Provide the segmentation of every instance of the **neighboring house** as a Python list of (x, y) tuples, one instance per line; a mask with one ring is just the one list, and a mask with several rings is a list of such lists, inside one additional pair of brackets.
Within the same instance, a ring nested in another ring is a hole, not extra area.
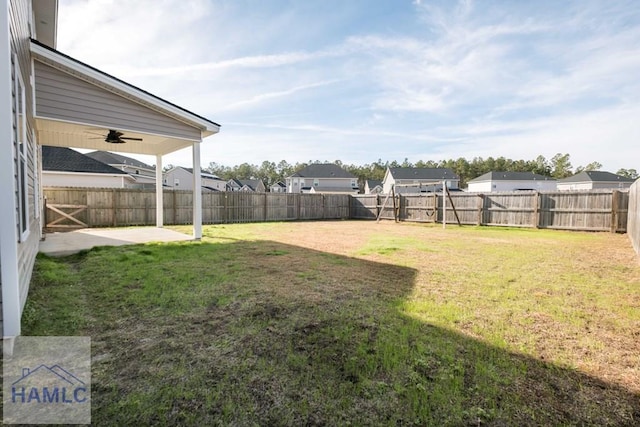
[(120, 154), (104, 151), (94, 151), (85, 154), (94, 159), (130, 174), (135, 180), (135, 188), (155, 188), (155, 178), (156, 174), (155, 167), (146, 164), (140, 161)]
[(584, 171), (567, 178), (561, 179), (557, 181), (557, 190), (561, 191), (570, 190), (614, 189), (628, 189), (635, 180), (605, 171)]
[(384, 193), (388, 195), (393, 187), (396, 194), (405, 193), (420, 193), (438, 191), (442, 191), (442, 183), (446, 182), (446, 187), (452, 190), (458, 190), (459, 184), (459, 177), (449, 168), (423, 168), (400, 167), (396, 168), (387, 168), (382, 184)]
[(382, 181), (378, 180), (366, 180), (365, 183), (364, 193), (367, 194), (379, 194), (383, 193), (383, 190)]
[(286, 187), (288, 193), (335, 193), (356, 194), (359, 192), (358, 181), (356, 177), (339, 166), (335, 164), (311, 164), (290, 176), (286, 178)]
[(286, 184), (281, 181), (279, 181), (269, 187), (271, 193), (286, 193)]
[(531, 172), (488, 172), (468, 182), (468, 192), (488, 192), (511, 191), (523, 190), (552, 191), (556, 190), (556, 180), (552, 178)]
[(266, 192), (266, 188), (264, 184), (261, 180), (255, 179), (246, 179), (242, 180), (236, 179), (230, 179), (226, 184), (227, 191), (238, 192), (236, 191), (251, 192)]
[[(172, 168), (163, 174), (163, 186), (176, 190), (193, 190), (194, 186), (194, 180), (193, 169), (179, 166), (177, 166)], [(201, 172), (201, 185), (203, 189), (214, 191), (225, 191), (226, 186), (226, 182), (215, 175), (209, 173)]]
[(135, 179), (127, 173), (69, 148), (64, 147), (42, 146), (42, 171), (41, 178), (43, 187), (89, 187), (112, 188), (127, 188), (135, 184)]
[[(104, 150), (156, 156), (157, 175), (162, 172), (162, 156), (191, 147), (194, 167), (200, 169), (200, 145), (205, 138), (219, 132), (220, 125), (118, 79), (56, 50), (58, 0), (7, 0), (0, 5), (0, 182), (0, 259), (1, 313), (0, 326), (3, 336), (3, 353), (13, 353), (14, 338), (21, 334), (21, 315), (26, 301), (43, 225), (42, 204), (42, 169), (41, 146), (72, 147), (89, 150)], [(198, 178), (193, 199), (193, 237), (199, 240), (202, 235), (202, 202)], [(163, 206), (161, 175), (156, 181), (156, 206)], [(156, 224), (161, 227), (164, 221), (162, 209), (156, 209)]]

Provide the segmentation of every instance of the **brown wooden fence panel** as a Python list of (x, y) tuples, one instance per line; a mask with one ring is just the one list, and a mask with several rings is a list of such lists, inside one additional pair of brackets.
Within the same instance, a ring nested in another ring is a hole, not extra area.
[(609, 190), (596, 190), (592, 191), (581, 191), (571, 192), (561, 191), (540, 193), (540, 216), (539, 227), (546, 228), (593, 231), (610, 231), (612, 226), (612, 201), (617, 192)]
[[(479, 223), (478, 212), (479, 214), (479, 208), (478, 204), (483, 202), (482, 198), (478, 195), (473, 193), (451, 192), (451, 200), (447, 200), (447, 222), (452, 223), (457, 222), (455, 216), (456, 212), (461, 223), (461, 224), (474, 225), (478, 225)], [(453, 201), (453, 205), (452, 207), (451, 201)]]
[(324, 202), (324, 208), (323, 215), (324, 219), (350, 219), (350, 195), (346, 194), (323, 194)]
[(380, 199), (378, 195), (355, 195), (350, 198), (351, 202), (351, 218), (358, 219), (376, 219), (378, 214)]
[(482, 224), (485, 225), (506, 226), (527, 227), (533, 227), (537, 224), (535, 213), (538, 194), (539, 193), (529, 191), (523, 192), (485, 193), (484, 198)]
[[(527, 191), (479, 194), (455, 192), (446, 201), (447, 223), (455, 223), (457, 214), (462, 224), (474, 224), (600, 231), (624, 232), (627, 228), (627, 216), (630, 222), (637, 219), (637, 187), (633, 187), (635, 192), (612, 190), (537, 192)], [(356, 218), (375, 219), (379, 215), (384, 219), (394, 219), (394, 207), (399, 220), (425, 222), (442, 222), (443, 203), (442, 194), (432, 193), (399, 195), (394, 198), (382, 195), (306, 194), (279, 194), (236, 192), (207, 192), (202, 195), (203, 223), (219, 223)], [(155, 194), (154, 190), (128, 189), (64, 188), (46, 188), (43, 193), (50, 205), (87, 206), (73, 216), (90, 227), (141, 225), (155, 225)], [(166, 224), (192, 224), (193, 193), (189, 191), (164, 191), (164, 220)], [(63, 217), (58, 212), (47, 208), (46, 220), (49, 224)]]
[(425, 193), (423, 194), (408, 194), (399, 196), (398, 201), (400, 216), (400, 220), (419, 222), (435, 222), (438, 215), (435, 196), (431, 194)]

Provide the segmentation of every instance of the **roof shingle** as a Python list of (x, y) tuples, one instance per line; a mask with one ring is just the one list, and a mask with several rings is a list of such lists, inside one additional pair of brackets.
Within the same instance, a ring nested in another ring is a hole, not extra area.
[(77, 172), (111, 174), (128, 175), (127, 173), (85, 155), (69, 148), (64, 147), (42, 146), (42, 167), (44, 171)]

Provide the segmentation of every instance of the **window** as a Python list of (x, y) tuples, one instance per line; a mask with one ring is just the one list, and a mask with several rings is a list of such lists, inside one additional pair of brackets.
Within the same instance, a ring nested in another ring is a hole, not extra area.
[(304, 179), (300, 179), (300, 185), (301, 187), (305, 185), (305, 181)]
[(351, 186), (352, 188), (356, 188), (358, 185), (357, 186), (357, 181), (356, 179), (352, 179), (351, 182)]
[(314, 179), (313, 183), (314, 187), (318, 187), (319, 185), (319, 181), (318, 179)]
[(28, 190), (28, 184), (27, 180), (28, 174), (27, 157), (28, 159), (26, 129), (27, 127), (26, 118), (25, 88), (17, 58), (14, 54), (14, 85), (14, 147), (16, 163), (17, 179), (18, 186), (17, 190), (18, 202), (18, 221), (20, 241), (25, 241), (29, 233)]
[(175, 187), (179, 186), (180, 182), (181, 181), (177, 178), (175, 178), (174, 181), (174, 186), (177, 186)]

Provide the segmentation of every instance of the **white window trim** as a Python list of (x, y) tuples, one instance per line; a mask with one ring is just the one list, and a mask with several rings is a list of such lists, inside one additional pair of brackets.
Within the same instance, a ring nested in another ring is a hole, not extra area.
[(17, 56), (13, 54), (14, 70), (14, 92), (15, 108), (14, 117), (16, 129), (15, 135), (16, 139), (13, 141), (16, 154), (16, 170), (18, 177), (18, 211), (19, 241), (22, 242), (28, 238), (30, 230), (29, 223), (28, 176), (28, 143), (26, 129), (27, 125), (26, 110), (26, 87), (23, 80)]
[(36, 219), (39, 219), (41, 215), (40, 208), (41, 204), (40, 201), (40, 197), (39, 170), (39, 159), (40, 155), (38, 146), (36, 142), (35, 130), (32, 130), (32, 139), (34, 142), (33, 167), (34, 178), (33, 182), (34, 194), (34, 215)]

